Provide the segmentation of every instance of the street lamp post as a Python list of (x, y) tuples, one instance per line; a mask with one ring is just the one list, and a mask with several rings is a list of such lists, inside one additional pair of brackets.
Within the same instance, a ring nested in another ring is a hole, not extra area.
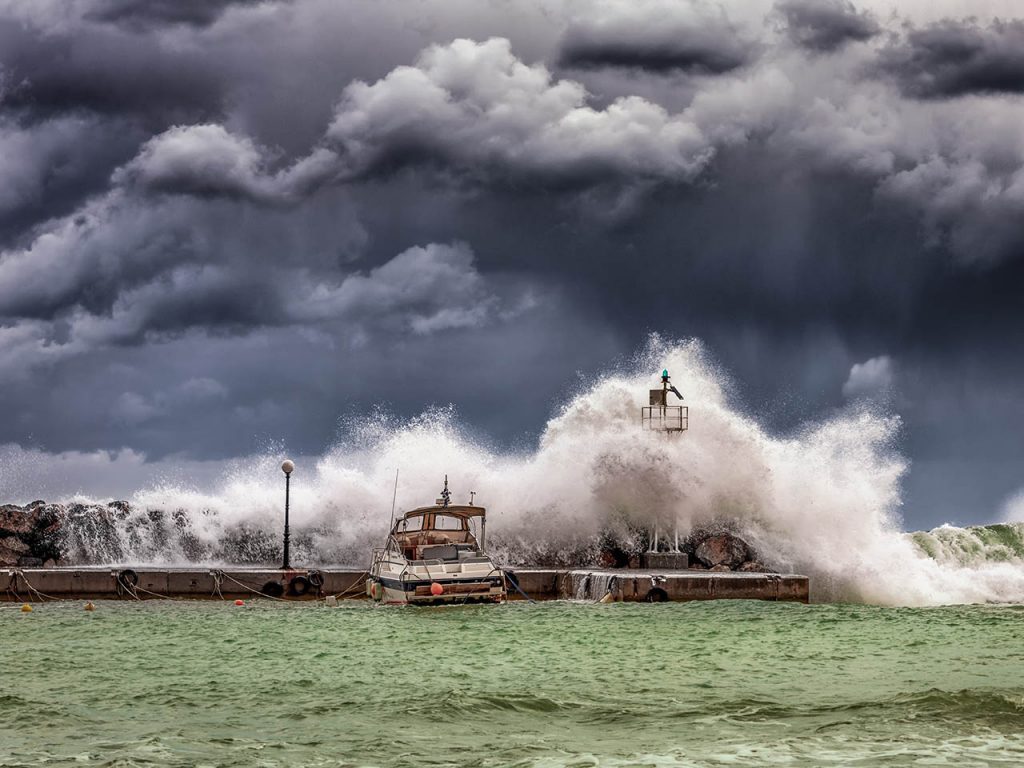
[(290, 476), (294, 468), (294, 463), (290, 460), (286, 459), (280, 467), (285, 474), (286, 478), (285, 513), (284, 538), (283, 563), (282, 569), (286, 570), (290, 569), (289, 544), (290, 533), (289, 532), (289, 507), (290, 485)]

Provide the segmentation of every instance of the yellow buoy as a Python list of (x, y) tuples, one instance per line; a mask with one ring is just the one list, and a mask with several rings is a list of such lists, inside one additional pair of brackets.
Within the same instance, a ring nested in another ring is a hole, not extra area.
[(27, 604), (23, 604), (20, 610), (21, 610), (22, 613), (28, 613), (33, 611), (33, 609), (31, 605)]
[(94, 604), (90, 601), (88, 601), (84, 606), (84, 610), (87, 611), (93, 611), (96, 609), (95, 608)]

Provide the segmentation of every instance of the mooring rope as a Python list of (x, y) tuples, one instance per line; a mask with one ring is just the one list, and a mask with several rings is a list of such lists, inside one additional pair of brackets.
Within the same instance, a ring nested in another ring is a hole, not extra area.
[(292, 602), (284, 598), (280, 598), (265, 594), (235, 579), (229, 574), (222, 572), (224, 577), (245, 589), (255, 595), (273, 600), (284, 602)]
[(17, 602), (22, 600), (17, 590), (17, 581), (20, 571), (16, 570), (11, 570), (9, 573), (9, 581), (6, 592), (13, 596)]
[(21, 577), (29, 591), (29, 592), (42, 598), (44, 598), (37, 602), (42, 602), (46, 599), (57, 601), (62, 599), (42, 592), (33, 586), (21, 570), (16, 570), (12, 575), (12, 580), (16, 580), (17, 576)]
[(213, 569), (209, 572), (214, 581), (214, 588), (210, 596), (216, 596), (223, 600), (225, 599), (222, 593), (221, 586), (224, 576), (224, 571), (220, 569)]
[(136, 592), (142, 592), (164, 600), (174, 601), (174, 598), (169, 596), (154, 592), (138, 586), (139, 585), (135, 585), (131, 588)]
[(347, 589), (330, 597), (337, 599), (341, 599), (345, 595), (358, 592), (359, 588), (365, 590), (365, 581), (361, 581), (357, 580)]

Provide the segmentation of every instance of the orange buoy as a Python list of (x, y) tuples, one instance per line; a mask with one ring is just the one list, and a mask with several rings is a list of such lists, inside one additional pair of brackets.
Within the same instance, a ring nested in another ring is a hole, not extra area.
[(33, 609), (31, 605), (27, 604), (23, 604), (20, 609), (22, 613), (28, 613), (33, 611)]
[(434, 581), (431, 585), (430, 590), (431, 594), (435, 596), (439, 596), (443, 594), (445, 588), (440, 584)]
[(84, 610), (90, 612), (95, 610), (95, 606), (94, 605), (91, 601), (87, 601), (85, 605), (84, 606)]
[(241, 599), (236, 599), (233, 603), (237, 606), (244, 606), (245, 604), (243, 600)]

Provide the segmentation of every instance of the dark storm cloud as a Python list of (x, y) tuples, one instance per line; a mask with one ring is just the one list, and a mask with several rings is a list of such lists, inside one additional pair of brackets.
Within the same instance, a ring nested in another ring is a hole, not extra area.
[(28, 124), (13, 119), (9, 121), (0, 120), (0, 202), (0, 243), (7, 242), (38, 222), (71, 212), (88, 196), (104, 191), (108, 184), (109, 169), (131, 158), (146, 134), (128, 121), (112, 121), (85, 115), (62, 115)]
[[(864, 3), (612, 3), (524, 5), (455, 0), (372, 4), (327, 0), (275, 3), (154, 4), (108, 2), (67, 6), (42, 0), (0, 13), (0, 378), (4, 386), (3, 438), (56, 451), (132, 451), (128, 456), (234, 457), (281, 438), (314, 454), (335, 436), (338, 415), (363, 413), (382, 401), (404, 416), (454, 401), (468, 423), (507, 443), (535, 433), (579, 370), (593, 374), (637, 348), (648, 331), (701, 338), (737, 378), (736, 395), (771, 430), (786, 431), (855, 397), (890, 389), (908, 405), (908, 445), (938, 466), (959, 454), (927, 425), (955, 403), (956, 381), (928, 396), (928, 378), (970, 360), (972, 375), (959, 378), (995, 404), (1018, 381), (1024, 209), (1023, 103), (1007, 87), (966, 90), (956, 83), (985, 81), (980, 62), (1012, 62), (1020, 22), (901, 22)], [(959, 425), (963, 444), (1000, 443), (992, 418)], [(961, 40), (959, 58), (926, 35), (952, 28)], [(970, 103), (935, 96), (976, 92)]]
[(588, 68), (621, 67), (660, 72), (680, 71), (696, 74), (720, 74), (739, 68), (748, 62), (754, 53), (753, 46), (727, 18), (722, 10), (696, 3), (639, 2), (635, 4), (598, 5), (571, 22), (560, 44), (559, 62), (562, 66)]
[(114, 28), (83, 26), (51, 32), (0, 19), (0, 48), (2, 52), (3, 102), (4, 109), (41, 117), (78, 112), (91, 112), (103, 115), (132, 115), (161, 123), (170, 120), (192, 121), (220, 113), (222, 92), (222, 73), (211, 69), (205, 56), (196, 56), (168, 45), (150, 36), (133, 35)]
[(895, 79), (905, 94), (919, 98), (942, 98), (991, 93), (1024, 94), (1024, 20), (996, 21), (987, 27), (973, 21), (947, 21), (909, 32), (905, 40), (889, 46), (881, 54), (880, 69)]
[(172, 24), (185, 24), (198, 27), (212, 24), (231, 6), (256, 6), (262, 4), (269, 4), (269, 0), (95, 0), (92, 5), (84, 14), (85, 18), (94, 21), (117, 24), (133, 29), (142, 29)]
[(783, 19), (786, 33), (795, 44), (813, 51), (824, 52), (834, 51), (851, 42), (863, 42), (880, 33), (881, 27), (871, 14), (857, 11), (850, 0), (784, 0), (776, 4), (775, 10)]

